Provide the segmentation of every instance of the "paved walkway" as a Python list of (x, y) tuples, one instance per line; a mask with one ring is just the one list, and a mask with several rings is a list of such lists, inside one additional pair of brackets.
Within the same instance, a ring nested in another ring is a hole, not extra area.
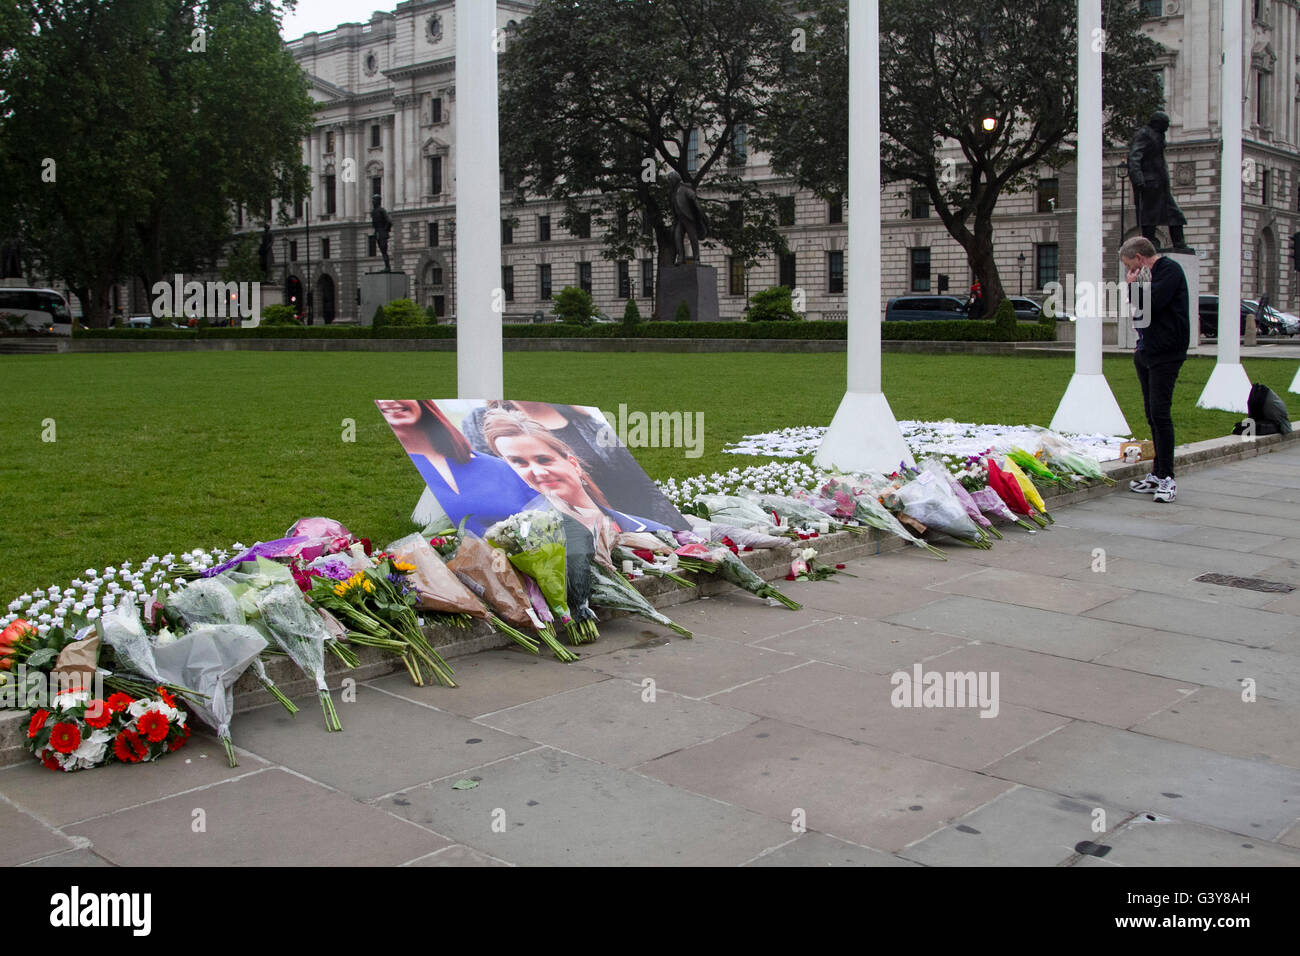
[[(1257, 591), (1194, 580), (1208, 571), (1300, 585), (1300, 449), (1188, 474), (1172, 507), (1123, 492), (1060, 510), (1056, 526), (1031, 536), (1015, 529), (990, 552), (954, 549), (946, 564), (909, 549), (854, 562), (851, 577), (788, 588), (808, 606), (795, 614), (739, 594), (678, 606), (677, 618), (699, 634), (689, 642), (624, 619), (606, 624), (603, 639), (571, 667), (506, 650), (457, 660), (462, 689), (415, 688), (400, 674), (361, 684), (354, 703), (338, 704), (346, 732), (329, 736), (311, 699), (294, 719), (275, 706), (236, 718), (243, 765), (231, 770), (209, 738), (155, 765), (55, 776), (32, 762), (0, 772), (0, 864), (395, 864), (1048, 865), (1300, 865), (1300, 592)], [(998, 714), (984, 719), (977, 708), (895, 708), (890, 674), (922, 671), (998, 674)], [(1242, 700), (1247, 679), (1257, 699)]]

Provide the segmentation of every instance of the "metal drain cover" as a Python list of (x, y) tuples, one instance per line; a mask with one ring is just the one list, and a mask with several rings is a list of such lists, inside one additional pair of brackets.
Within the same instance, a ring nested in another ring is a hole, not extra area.
[(1262, 592), (1288, 593), (1296, 589), (1292, 585), (1258, 578), (1240, 577), (1215, 573), (1207, 573), (1194, 578), (1196, 582), (1207, 583)]

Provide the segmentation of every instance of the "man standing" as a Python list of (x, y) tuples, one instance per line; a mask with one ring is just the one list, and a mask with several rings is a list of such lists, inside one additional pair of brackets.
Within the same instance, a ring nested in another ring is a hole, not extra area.
[(1145, 414), (1152, 434), (1155, 451), (1153, 472), (1142, 479), (1130, 483), (1130, 489), (1136, 493), (1152, 494), (1155, 501), (1174, 502), (1176, 493), (1173, 469), (1174, 435), (1171, 407), (1176, 380), (1187, 354), (1190, 330), (1188, 285), (1181, 267), (1175, 262), (1158, 254), (1150, 239), (1138, 235), (1126, 241), (1120, 249), (1120, 258), (1127, 271), (1127, 282), (1143, 282), (1138, 291), (1134, 324), (1138, 337), (1134, 360), (1143, 396)]

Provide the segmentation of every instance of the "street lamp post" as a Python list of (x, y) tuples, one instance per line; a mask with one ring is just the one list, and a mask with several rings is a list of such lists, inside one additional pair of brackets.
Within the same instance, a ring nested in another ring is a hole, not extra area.
[(1019, 289), (1019, 293), (1022, 297), (1024, 294), (1023, 279), (1023, 269), (1026, 258), (1023, 252), (1019, 252), (1017, 259), (1018, 265)]

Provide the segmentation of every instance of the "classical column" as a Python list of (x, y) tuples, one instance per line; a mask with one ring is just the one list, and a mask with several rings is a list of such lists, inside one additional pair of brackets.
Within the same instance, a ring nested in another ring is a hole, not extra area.
[(497, 52), (495, 46), (496, 4), (475, 0), (455, 0), (455, 65), (457, 86), (465, 100), (457, 114), (455, 162), (456, 196), (456, 248), (465, 254), (456, 255), (457, 383), (458, 397), (465, 399), (503, 399), (502, 315), (496, 298), (501, 278)]
[(913, 458), (881, 387), (881, 202), (879, 43), (879, 0), (849, 0), (849, 76), (848, 99), (849, 123), (847, 286), (847, 389), (813, 462), (817, 467), (862, 472), (893, 472), (901, 462), (913, 463)]
[(393, 208), (395, 203), (395, 185), (396, 181), (394, 151), (394, 119), (391, 115), (381, 119), (383, 150), (382, 154), (383, 168), (383, 203), (386, 208)]
[(412, 206), (421, 205), (422, 197), (420, 187), (420, 132), (421, 124), (420, 101), (418, 96), (412, 96), (408, 102), (405, 129), (407, 141), (402, 172), (406, 190), (407, 201)]
[(406, 145), (406, 127), (408, 120), (406, 116), (406, 103), (409, 98), (405, 96), (395, 96), (393, 100), (394, 114), (393, 114), (395, 153), (391, 158), (386, 158), (386, 166), (391, 163), (396, 186), (391, 202), (393, 206), (405, 207), (407, 203), (407, 190), (404, 172)]
[(344, 122), (335, 126), (337, 154), (336, 166), (338, 187), (341, 191), (341, 199), (339, 203), (341, 218), (346, 219), (354, 215), (352, 187), (346, 180), (350, 169), (352, 175), (356, 175), (357, 166), (355, 162), (349, 164), (348, 159), (355, 159), (355, 136)]
[(313, 188), (311, 200), (311, 211), (313, 219), (318, 219), (324, 212), (324, 189), (321, 133), (319, 128), (313, 127), (310, 136), (311, 164), (311, 181)]
[(1242, 216), (1243, 50), (1243, 0), (1222, 0), (1223, 67), (1221, 73), (1221, 97), (1220, 118), (1222, 146), (1220, 204), (1218, 331), (1216, 364), (1197, 402), (1198, 407), (1246, 413), (1251, 382), (1240, 361)]
[(1102, 53), (1093, 48), (1094, 31), (1101, 30), (1101, 6), (1094, 0), (1078, 0), (1077, 73), (1078, 78), (1076, 244), (1076, 300), (1081, 306), (1076, 312), (1075, 370), (1050, 425), (1053, 430), (1087, 434), (1128, 435), (1131, 431), (1104, 375), (1102, 330), (1105, 296), (1101, 295), (1103, 267), (1102, 179), (1103, 166)]

